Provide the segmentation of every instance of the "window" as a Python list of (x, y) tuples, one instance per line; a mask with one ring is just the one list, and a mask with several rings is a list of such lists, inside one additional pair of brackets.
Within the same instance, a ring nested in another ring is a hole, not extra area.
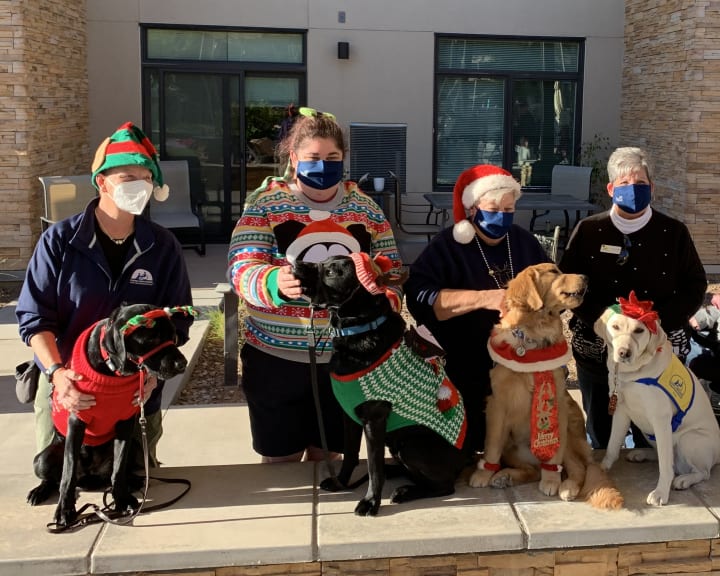
[(451, 189), (460, 173), (468, 167), (482, 163), (494, 164), (511, 171), (524, 187), (545, 188), (550, 186), (552, 167), (557, 163), (574, 164), (578, 146), (581, 112), (582, 65), (584, 44), (581, 39), (510, 39), (450, 36), (438, 36), (436, 40), (436, 96), (434, 162), (434, 189)]

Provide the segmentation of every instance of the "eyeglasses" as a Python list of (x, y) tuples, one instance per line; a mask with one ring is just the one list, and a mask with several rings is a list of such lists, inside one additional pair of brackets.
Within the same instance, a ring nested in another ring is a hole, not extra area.
[(621, 251), (618, 256), (617, 264), (621, 266), (627, 262), (629, 258), (629, 250), (632, 246), (632, 243), (630, 239), (627, 235), (623, 234), (623, 247)]
[(313, 108), (305, 107), (301, 107), (297, 110), (299, 114), (306, 117), (326, 117), (336, 122), (336, 116), (332, 113), (320, 111)]

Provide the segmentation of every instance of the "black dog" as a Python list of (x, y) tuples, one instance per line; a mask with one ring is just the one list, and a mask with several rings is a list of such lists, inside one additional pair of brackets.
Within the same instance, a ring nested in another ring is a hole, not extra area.
[[(334, 391), (345, 411), (344, 459), (336, 484), (331, 477), (321, 483), (322, 489), (334, 491), (348, 487), (352, 472), (358, 463), (361, 438), (364, 430), (367, 450), (369, 484), (366, 494), (355, 507), (356, 515), (377, 515), (385, 477), (384, 449), (386, 444), (404, 472), (415, 483), (397, 488), (391, 497), (391, 501), (397, 503), (423, 498), (449, 495), (454, 492), (455, 481), (466, 463), (466, 458), (461, 449), (465, 428), (464, 408), (457, 392), (446, 378), (439, 363), (431, 364), (418, 357), (419, 371), (429, 371), (435, 379), (433, 397), (413, 398), (416, 407), (421, 403), (438, 418), (430, 425), (454, 420), (449, 415), (456, 416), (450, 435), (452, 442), (427, 425), (414, 423), (403, 411), (401, 397), (415, 395), (416, 382), (405, 374), (396, 372), (397, 364), (390, 361), (395, 358), (405, 360), (414, 354), (404, 346), (405, 322), (399, 313), (393, 311), (389, 299), (377, 286), (387, 282), (388, 276), (369, 273), (372, 293), (368, 289), (369, 258), (365, 253), (348, 256), (334, 256), (319, 264), (296, 262), (294, 272), (312, 303), (329, 309), (333, 338), (333, 352), (330, 363)], [(342, 399), (358, 379), (361, 373), (376, 394), (353, 407)], [(391, 366), (385, 385), (376, 376), (385, 366)], [(436, 394), (438, 388), (444, 388), (446, 405), (438, 401)], [(358, 270), (364, 281), (359, 280)]]
[(69, 526), (76, 518), (76, 487), (95, 489), (111, 485), (115, 511), (124, 511), (138, 508), (138, 502), (129, 488), (127, 465), (131, 439), (140, 408), (133, 403), (133, 397), (138, 394), (146, 374), (165, 380), (183, 372), (188, 362), (176, 346), (176, 329), (170, 317), (172, 313), (196, 314), (191, 307), (164, 309), (144, 304), (117, 307), (110, 316), (87, 329), (76, 342), (70, 364), (73, 370), (84, 375), (86, 379), (76, 382), (76, 388), (96, 396), (96, 406), (76, 413), (67, 413), (52, 396), (55, 436), (54, 441), (34, 458), (34, 470), (41, 483), (28, 494), (27, 500), (32, 505), (41, 504), (59, 487), (59, 498), (53, 521), (59, 526)]

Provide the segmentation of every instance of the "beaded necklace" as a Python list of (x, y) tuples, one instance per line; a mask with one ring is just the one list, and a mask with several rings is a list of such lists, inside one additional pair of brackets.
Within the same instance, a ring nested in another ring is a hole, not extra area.
[[(498, 270), (490, 266), (483, 249), (480, 240), (476, 234), (474, 238), (481, 255), (491, 277), (494, 281), (498, 289), (502, 289), (503, 288), (497, 276)], [(510, 279), (514, 278), (514, 271), (509, 236), (509, 231), (506, 235), (506, 241), (508, 256), (510, 271)]]

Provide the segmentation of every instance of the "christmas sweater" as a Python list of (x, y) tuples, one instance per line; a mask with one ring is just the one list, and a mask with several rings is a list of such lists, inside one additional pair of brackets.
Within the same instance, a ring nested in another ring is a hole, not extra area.
[[(96, 446), (106, 443), (115, 437), (115, 427), (117, 422), (131, 418), (139, 412), (139, 406), (133, 405), (135, 393), (139, 391), (141, 376), (139, 372), (128, 376), (110, 376), (99, 373), (89, 364), (85, 350), (94, 325), (82, 332), (75, 344), (69, 366), (73, 370), (83, 375), (84, 379), (75, 381), (75, 386), (80, 392), (94, 395), (96, 402), (94, 406), (76, 413), (78, 418), (87, 424), (83, 443), (90, 446)], [(57, 400), (57, 391), (53, 389), (52, 402), (52, 416), (55, 427), (63, 436), (67, 436), (67, 425), (70, 414)]]
[[(275, 356), (303, 363), (309, 363), (307, 330), (310, 325), (310, 306), (306, 299), (287, 301), (282, 298), (277, 287), (277, 274), (280, 267), (298, 260), (309, 262), (323, 262), (328, 256), (364, 252), (372, 256), (381, 253), (392, 259), (394, 268), (400, 268), (401, 262), (391, 227), (380, 207), (352, 182), (342, 182), (334, 199), (323, 203), (313, 203), (283, 180), (271, 181), (267, 189), (256, 194), (247, 205), (233, 232), (230, 243), (228, 277), (233, 288), (244, 301), (247, 313), (244, 330), (247, 343)], [(331, 338), (319, 338), (316, 343), (318, 362), (326, 363), (330, 360)], [(317, 334), (321, 334), (329, 325), (327, 310), (315, 310), (312, 323)], [(397, 296), (393, 303), (397, 306), (402, 300), (401, 288), (393, 288)]]
[(433, 430), (458, 449), (462, 448), (466, 429), (465, 411), (462, 399), (453, 385), (447, 378), (440, 362), (436, 360), (429, 362), (423, 360), (401, 341), (374, 364), (362, 372), (346, 375), (330, 374), (335, 396), (345, 411), (353, 420), (362, 425), (355, 411), (356, 407), (368, 400), (383, 400), (392, 403), (392, 411), (385, 426), (388, 432), (412, 425), (423, 425)]

